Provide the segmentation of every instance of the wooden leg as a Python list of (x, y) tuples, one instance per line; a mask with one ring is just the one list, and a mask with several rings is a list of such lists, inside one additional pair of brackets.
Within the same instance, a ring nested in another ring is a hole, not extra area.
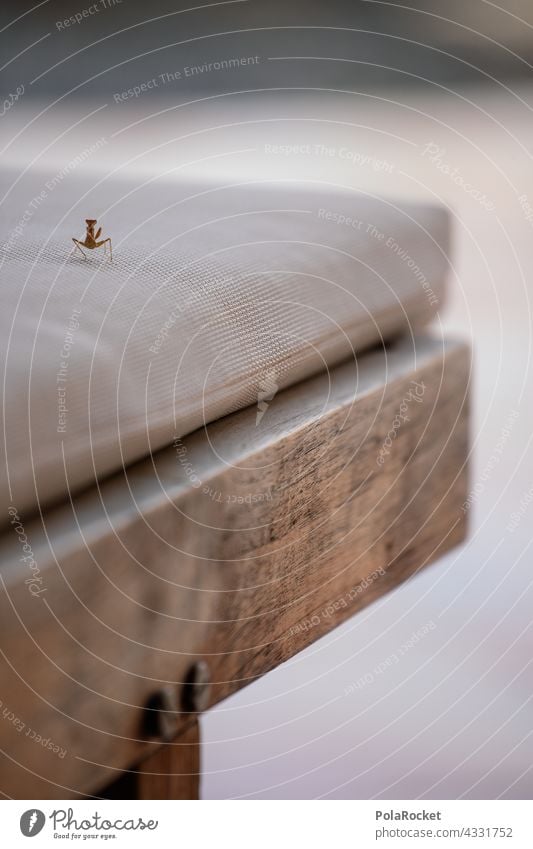
[(190, 726), (170, 743), (166, 743), (139, 765), (137, 771), (137, 799), (199, 799), (200, 771), (200, 732), (198, 719), (195, 719)]

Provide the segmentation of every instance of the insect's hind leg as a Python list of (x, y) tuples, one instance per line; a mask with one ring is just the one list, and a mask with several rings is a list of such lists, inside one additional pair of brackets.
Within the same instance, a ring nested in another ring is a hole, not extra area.
[(75, 246), (73, 249), (73, 252), (77, 248), (80, 252), (85, 260), (87, 260), (87, 258), (85, 254), (81, 248), (79, 240), (78, 240), (73, 237), (72, 236), (72, 240)]
[(107, 245), (109, 242), (110, 258), (111, 263), (113, 259), (112, 252), (112, 245), (111, 238), (109, 237), (104, 240), (97, 242), (97, 247), (104, 246), (104, 252), (108, 251), (107, 250)]

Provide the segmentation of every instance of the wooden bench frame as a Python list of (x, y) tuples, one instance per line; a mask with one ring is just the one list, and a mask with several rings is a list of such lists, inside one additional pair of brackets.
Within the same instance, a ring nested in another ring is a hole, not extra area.
[(0, 791), (14, 798), (56, 798), (116, 795), (150, 798), (196, 798), (200, 771), (198, 714), (292, 656), (462, 540), (465, 534), (466, 463), (468, 447), (467, 400), (471, 357), (465, 345), (422, 337), (405, 339), (281, 392), (270, 400), (259, 422), (256, 408), (239, 411), (195, 433), (37, 519), (19, 518), (38, 571), (40, 594), (29, 590), (27, 562), (21, 561), (20, 536), (9, 526), (0, 540), (0, 646), (2, 657), (0, 723)]

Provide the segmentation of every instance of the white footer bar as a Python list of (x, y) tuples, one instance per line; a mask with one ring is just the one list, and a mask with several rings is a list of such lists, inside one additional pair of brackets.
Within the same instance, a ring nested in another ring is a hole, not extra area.
[(5, 801), (1, 802), (2, 845), (7, 847), (22, 846), (42, 847), (67, 845), (169, 847), (193, 849), (283, 849), (324, 849), (328, 847), (363, 849), (373, 846), (384, 849), (391, 847), (415, 849), (442, 847), (509, 849), (533, 849), (532, 803), (528, 801), (387, 801), (211, 801), (197, 802), (175, 801)]

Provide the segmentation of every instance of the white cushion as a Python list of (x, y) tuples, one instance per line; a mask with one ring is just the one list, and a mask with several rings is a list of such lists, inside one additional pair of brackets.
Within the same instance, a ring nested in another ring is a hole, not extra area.
[[(223, 187), (156, 182), (139, 185), (109, 180), (95, 187), (72, 176), (47, 194), (46, 202), (29, 207), (28, 188), (11, 191), (4, 245), (0, 359), (5, 384), (4, 407), (6, 466), (0, 473), (1, 516), (12, 503), (25, 514), (42, 509), (210, 421), (245, 405), (258, 404), (284, 387), (402, 330), (425, 323), (442, 304), (448, 236), (447, 218), (441, 210), (424, 206), (400, 208), (393, 203), (350, 194), (322, 185), (299, 189), (290, 184)], [(103, 248), (88, 253), (87, 260), (73, 252), (72, 236), (83, 238), (85, 218), (96, 218), (113, 241), (113, 263), (103, 260)]]

